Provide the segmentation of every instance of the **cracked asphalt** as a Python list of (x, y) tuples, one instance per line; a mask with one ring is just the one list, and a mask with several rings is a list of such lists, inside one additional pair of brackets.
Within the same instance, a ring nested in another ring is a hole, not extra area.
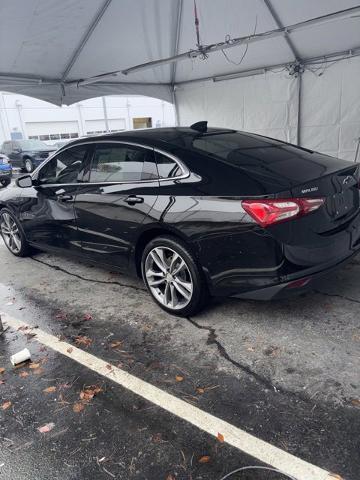
[[(360, 325), (359, 314), (360, 292), (360, 263), (357, 259), (322, 282), (320, 289), (297, 298), (268, 303), (230, 299), (212, 301), (200, 315), (186, 319), (173, 317), (160, 310), (151, 300), (141, 282), (125, 275), (55, 254), (37, 253), (32, 258), (20, 259), (14, 257), (0, 243), (0, 309), (74, 343), (79, 336), (90, 338), (89, 352), (299, 457), (351, 480), (360, 479), (360, 368)], [(205, 434), (121, 388), (108, 382), (68, 359), (49, 351), (44, 352), (30, 336), (26, 341), (21, 333), (9, 330), (0, 337), (0, 364), (5, 370), (0, 379), (0, 404), (5, 400), (13, 402), (11, 408), (0, 412), (0, 478), (26, 480), (102, 478), (166, 480), (181, 479), (217, 479), (239, 466), (260, 465), (257, 461)], [(26, 367), (14, 371), (9, 362), (9, 355), (27, 345), (41, 365), (39, 374)], [(85, 385), (101, 385), (102, 391), (78, 414), (72, 409)], [(236, 479), (287, 480), (278, 475), (260, 472), (235, 477)], [(37, 427), (49, 422), (56, 423), (50, 433), (40, 435)], [(42, 391), (49, 385), (57, 388), (52, 397)], [(121, 342), (121, 348), (111, 348), (111, 342)], [(211, 457), (205, 463), (199, 461), (202, 456)], [(22, 378), (22, 370), (30, 374)]]

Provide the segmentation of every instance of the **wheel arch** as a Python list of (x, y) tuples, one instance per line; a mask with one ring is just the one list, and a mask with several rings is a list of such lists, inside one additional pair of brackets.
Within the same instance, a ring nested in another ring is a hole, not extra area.
[(142, 277), (141, 270), (141, 260), (143, 252), (147, 244), (156, 237), (165, 235), (176, 238), (183, 241), (197, 258), (196, 249), (193, 244), (183, 233), (176, 229), (167, 226), (161, 225), (157, 225), (148, 228), (141, 233), (136, 242), (135, 247), (133, 252), (133, 256), (135, 267), (136, 274), (140, 278)]

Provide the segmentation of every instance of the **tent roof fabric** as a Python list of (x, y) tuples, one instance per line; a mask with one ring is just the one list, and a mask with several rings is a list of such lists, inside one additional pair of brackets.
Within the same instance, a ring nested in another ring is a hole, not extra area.
[[(61, 0), (14, 0), (0, 3), (0, 90), (25, 94), (57, 104), (70, 104), (84, 99), (107, 94), (142, 94), (172, 102), (172, 84), (292, 62), (297, 58), (304, 59), (360, 48), (360, 13), (341, 18), (249, 45), (245, 56), (245, 44), (227, 50), (211, 53), (207, 59), (197, 58), (141, 70), (127, 75), (119, 74), (89, 85), (77, 84), (80, 80), (171, 56), (197, 48), (194, 21), (194, 0)], [(265, 32), (344, 9), (360, 6), (357, 0), (213, 0), (197, 0), (197, 10), (199, 15), (201, 44), (207, 45), (234, 38)]]

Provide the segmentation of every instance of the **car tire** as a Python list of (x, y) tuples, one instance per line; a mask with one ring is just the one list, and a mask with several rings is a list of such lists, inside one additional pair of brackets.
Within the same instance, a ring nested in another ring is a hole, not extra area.
[(146, 246), (142, 254), (141, 265), (142, 276), (145, 284), (150, 294), (157, 304), (165, 311), (174, 315), (185, 317), (193, 315), (199, 312), (204, 306), (209, 296), (206, 281), (202, 271), (192, 253), (185, 243), (177, 238), (168, 236), (159, 236), (150, 241)]
[(31, 249), (25, 237), (24, 233), (20, 224), (15, 216), (12, 212), (7, 209), (2, 209), (0, 212), (0, 233), (8, 250), (14, 255), (19, 257), (23, 257), (27, 256), (31, 253)]
[(24, 171), (27, 173), (31, 173), (34, 169), (34, 165), (31, 159), (30, 158), (26, 158), (24, 161)]
[(10, 179), (2, 179), (1, 181), (0, 179), (0, 183), (3, 187), (7, 187), (11, 182)]

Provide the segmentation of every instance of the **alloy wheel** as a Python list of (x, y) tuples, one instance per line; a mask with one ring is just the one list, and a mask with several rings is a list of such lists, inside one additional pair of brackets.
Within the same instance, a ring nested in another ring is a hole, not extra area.
[(184, 259), (179, 254), (169, 247), (163, 247), (159, 246), (151, 249), (146, 258), (144, 271), (149, 288), (154, 297), (163, 305), (169, 309), (178, 310), (187, 306), (190, 302), (192, 298), (194, 289), (193, 280), (189, 269)]
[(1, 214), (1, 219), (0, 228), (2, 236), (6, 245), (12, 253), (17, 254), (21, 251), (22, 246), (22, 242), (20, 234), (19, 229), (15, 221), (9, 213), (5, 212)]

